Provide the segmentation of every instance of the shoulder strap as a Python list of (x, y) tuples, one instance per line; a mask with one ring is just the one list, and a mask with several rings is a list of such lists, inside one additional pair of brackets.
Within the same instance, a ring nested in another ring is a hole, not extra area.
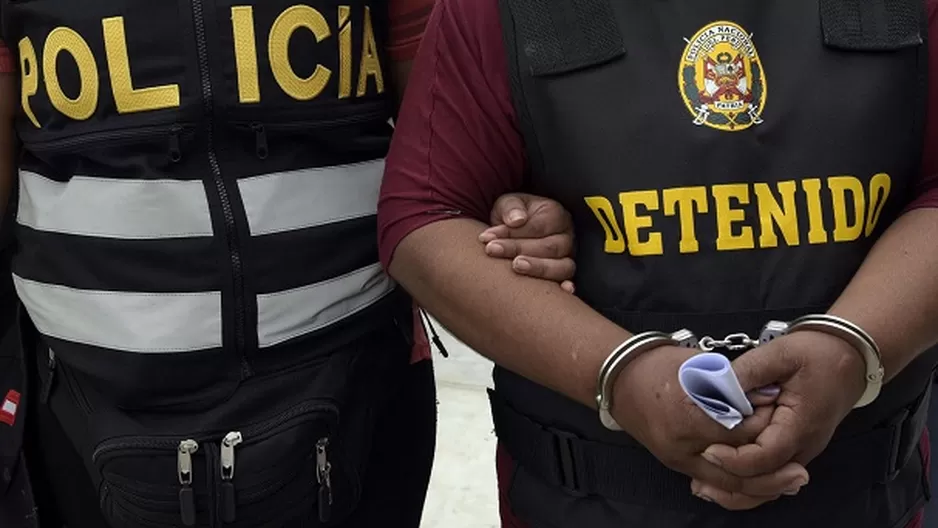
[(917, 46), (923, 44), (926, 14), (924, 0), (819, 0), (820, 19), (825, 45), (834, 49), (865, 51), (888, 51)]
[(516, 36), (524, 51), (531, 75), (538, 76), (564, 73), (605, 63), (625, 54), (623, 40), (613, 11), (608, 0), (503, 0), (504, 6), (510, 13)]

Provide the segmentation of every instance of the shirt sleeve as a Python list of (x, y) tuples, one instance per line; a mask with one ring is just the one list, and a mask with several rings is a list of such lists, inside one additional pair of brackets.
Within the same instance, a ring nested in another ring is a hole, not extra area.
[(379, 245), (382, 261), (388, 267), (394, 250), (402, 239), (411, 232), (437, 220), (462, 215), (488, 222), (490, 208), (501, 194), (519, 189), (523, 181), (524, 159), (521, 134), (518, 130), (510, 93), (507, 64), (498, 23), (497, 0), (438, 0), (429, 20), (423, 42), (417, 55), (388, 157), (378, 208)]
[(393, 61), (408, 61), (414, 58), (434, 4), (434, 0), (390, 0), (389, 5), (390, 34), (389, 55)]
[(929, 93), (927, 105), (924, 153), (922, 168), (922, 177), (916, 189), (916, 195), (908, 209), (938, 207), (938, 0), (928, 0), (929, 34), (929, 74), (928, 85)]
[(0, 74), (11, 73), (15, 72), (15, 67), (12, 54), (2, 41), (0, 41)]

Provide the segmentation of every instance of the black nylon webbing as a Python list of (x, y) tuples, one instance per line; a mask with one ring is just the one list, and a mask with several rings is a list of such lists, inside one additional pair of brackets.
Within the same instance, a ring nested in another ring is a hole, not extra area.
[[(514, 462), (549, 485), (562, 488), (575, 495), (595, 495), (632, 504), (667, 504), (670, 509), (686, 511), (702, 511), (712, 506), (696, 498), (689, 492), (690, 478), (663, 467), (649, 452), (637, 445), (617, 445), (589, 440), (541, 425), (515, 410), (494, 391), (489, 390), (493, 419), (498, 439)], [(902, 467), (917, 449), (918, 436), (906, 438), (909, 433), (920, 434), (924, 423), (928, 397), (927, 393), (909, 409), (904, 410), (889, 423), (877, 429), (832, 443), (830, 451), (807, 466), (814, 480), (824, 482), (824, 475), (837, 474), (837, 481), (861, 486), (885, 482), (893, 478), (898, 467)], [(821, 486), (809, 486), (802, 491), (809, 503), (820, 505), (836, 499), (842, 490)]]
[(613, 11), (608, 0), (506, 0), (516, 28), (516, 37), (521, 42), (532, 76), (547, 75), (567, 72), (604, 63), (623, 55), (625, 51), (622, 37)]
[(922, 0), (819, 0), (821, 23), (825, 45), (836, 49), (866, 51), (889, 51), (923, 44), (921, 30), (924, 5)]

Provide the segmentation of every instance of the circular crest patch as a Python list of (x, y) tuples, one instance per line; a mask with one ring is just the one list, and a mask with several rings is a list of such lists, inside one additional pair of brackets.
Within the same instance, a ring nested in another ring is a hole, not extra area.
[(761, 115), (766, 101), (766, 80), (761, 61), (750, 34), (734, 22), (718, 21), (703, 27), (688, 41), (684, 50), (678, 74), (678, 83), (682, 97), (696, 125), (705, 125), (722, 131), (740, 131), (763, 122)]

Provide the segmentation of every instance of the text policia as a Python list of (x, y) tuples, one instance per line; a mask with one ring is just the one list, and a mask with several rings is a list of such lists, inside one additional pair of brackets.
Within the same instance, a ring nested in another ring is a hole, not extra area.
[[(657, 190), (636, 190), (621, 192), (617, 197), (589, 196), (583, 198), (605, 233), (604, 252), (614, 254), (628, 253), (633, 256), (654, 256), (672, 252), (695, 253), (701, 250), (702, 243), (717, 251), (744, 250), (837, 242), (849, 242), (872, 234), (889, 196), (892, 181), (888, 174), (878, 172), (866, 181), (847, 175), (763, 183), (730, 183), (707, 186), (679, 187)], [(655, 226), (676, 221), (680, 229), (655, 230)], [(679, 240), (663, 240), (662, 232), (676, 234), (679, 230)], [(712, 232), (714, 239), (701, 242), (699, 234)]]
[[(25, 36), (18, 42), (22, 79), (21, 102), (25, 114), (35, 127), (41, 127), (30, 103), (43, 84), (51, 106), (57, 111), (76, 121), (86, 120), (98, 110), (101, 78), (98, 68), (99, 57), (95, 56), (85, 37), (72, 28), (61, 26), (51, 30), (40, 44)], [(297, 31), (303, 29), (311, 33), (318, 44), (334, 35), (327, 18), (319, 11), (307, 5), (295, 5), (283, 11), (271, 25), (266, 41), (271, 73), (280, 89), (291, 98), (298, 101), (309, 101), (320, 95), (334, 77), (332, 70), (318, 63), (309, 77), (300, 77), (290, 62), (290, 39)], [(104, 60), (116, 109), (121, 114), (151, 111), (178, 107), (180, 103), (180, 88), (178, 83), (136, 88), (132, 75), (124, 17), (116, 16), (100, 20), (105, 54)], [(239, 99), (242, 104), (257, 103), (261, 100), (258, 63), (257, 38), (255, 34), (254, 8), (250, 6), (232, 6), (230, 14)], [(350, 6), (339, 5), (334, 13), (338, 33), (329, 50), (338, 54), (337, 95), (339, 99), (353, 97), (353, 28)], [(384, 92), (384, 82), (369, 8), (365, 6), (363, 19), (359, 26), (361, 34), (361, 51), (354, 96), (364, 97), (372, 77), (378, 94)], [(62, 53), (69, 55), (78, 68), (79, 92), (73, 97), (67, 96), (60, 82), (56, 63)]]

